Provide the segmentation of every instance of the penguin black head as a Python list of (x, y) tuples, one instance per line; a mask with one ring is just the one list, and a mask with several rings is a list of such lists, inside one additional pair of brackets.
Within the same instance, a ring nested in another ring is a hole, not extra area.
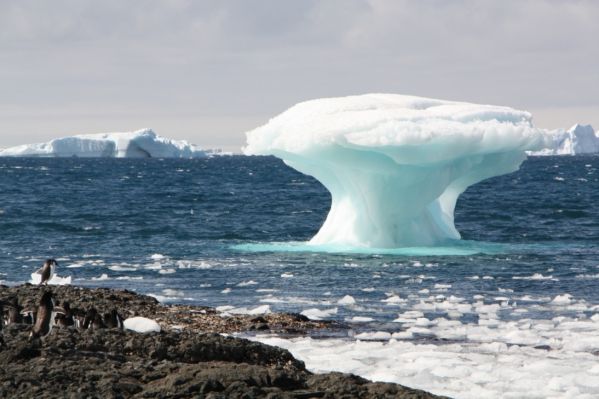
[(58, 265), (57, 261), (53, 258), (50, 258), (45, 261), (44, 266), (46, 265), (51, 266), (58, 266)]

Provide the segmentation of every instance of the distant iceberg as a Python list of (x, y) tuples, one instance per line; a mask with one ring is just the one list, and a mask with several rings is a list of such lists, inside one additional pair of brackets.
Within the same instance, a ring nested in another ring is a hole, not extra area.
[(171, 140), (158, 135), (150, 129), (143, 129), (133, 132), (111, 133), (80, 135), (55, 139), (45, 143), (22, 145), (5, 149), (0, 149), (0, 157), (77, 157), (142, 158), (202, 158), (207, 156), (206, 152), (198, 147), (183, 140)]
[(599, 153), (599, 137), (591, 125), (584, 125), (576, 124), (568, 130), (560, 129), (549, 132), (549, 136), (548, 147), (539, 151), (535, 151), (529, 152), (529, 155), (535, 156), (552, 155), (571, 155)]
[(247, 133), (247, 145), (243, 152), (249, 155), (273, 155), (283, 159), (288, 165), (319, 180), (331, 192), (332, 202), (328, 217), (310, 244), (379, 248), (439, 245), (448, 240), (461, 238), (454, 225), (454, 210), (458, 197), (467, 187), (485, 179), (515, 171), (526, 157), (526, 150), (541, 150), (547, 145), (545, 131), (532, 126), (530, 113), (506, 107), (474, 104), (391, 94), (368, 94), (359, 96), (320, 99), (300, 103), (272, 119), (266, 124)]

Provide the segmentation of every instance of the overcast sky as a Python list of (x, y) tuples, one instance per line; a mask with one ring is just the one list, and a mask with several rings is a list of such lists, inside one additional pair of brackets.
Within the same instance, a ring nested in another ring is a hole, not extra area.
[(510, 106), (532, 111), (536, 126), (554, 128), (589, 122), (599, 129), (599, 0), (494, 0), (321, 0), (197, 0), (130, 1), (114, 0), (1, 0), (0, 5), (0, 147), (47, 140), (73, 134), (133, 130), (149, 126), (163, 136), (187, 140), (203, 146), (239, 150), (245, 139), (244, 132), (260, 125), (297, 102), (313, 98), (375, 92), (398, 93)]

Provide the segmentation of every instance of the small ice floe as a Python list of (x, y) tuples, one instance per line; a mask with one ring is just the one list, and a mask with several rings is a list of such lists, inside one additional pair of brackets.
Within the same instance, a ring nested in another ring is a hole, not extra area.
[(566, 180), (564, 178), (559, 176), (556, 176), (555, 175), (554, 180), (558, 181), (562, 181)]
[(345, 296), (337, 301), (337, 304), (342, 305), (352, 305), (356, 304), (356, 300), (351, 296), (349, 295), (345, 295)]
[(159, 274), (171, 274), (176, 273), (176, 270), (172, 268), (169, 268), (165, 269), (161, 269), (159, 270)]
[[(72, 277), (71, 276), (61, 277), (56, 274), (53, 274), (47, 283), (50, 285), (70, 285), (72, 281)], [(35, 285), (39, 285), (41, 281), (41, 274), (34, 272), (35, 273), (31, 273), (31, 279), (28, 283)]]
[(374, 292), (375, 290), (375, 288), (373, 287), (369, 287), (365, 288), (362, 288), (361, 291), (366, 292)]
[(154, 254), (150, 256), (150, 259), (157, 261), (162, 260), (166, 258), (164, 255), (160, 254)]
[(346, 321), (356, 323), (363, 323), (370, 322), (374, 321), (374, 319), (370, 317), (356, 316), (353, 317), (348, 319), (346, 319)]
[(95, 281), (103, 281), (108, 280), (110, 279), (108, 275), (105, 273), (104, 273), (97, 277), (92, 277), (91, 279)]
[(301, 314), (307, 317), (312, 320), (321, 320), (330, 317), (338, 313), (338, 309), (336, 306), (335, 308), (327, 309), (323, 309), (323, 310), (315, 308), (307, 309), (301, 312)]
[(181, 260), (176, 262), (179, 269), (188, 269), (192, 268), (199, 269), (210, 269), (214, 266), (213, 265), (205, 261), (187, 261)]
[(253, 285), (257, 285), (258, 283), (252, 280), (247, 280), (249, 281), (243, 281), (237, 284), (238, 287), (244, 287)]
[(286, 272), (281, 274), (281, 278), (292, 278), (295, 276), (291, 273)]
[(374, 332), (364, 332), (359, 334), (354, 337), (359, 340), (370, 341), (387, 341), (391, 339), (392, 338), (391, 333), (382, 331), (378, 331)]
[(386, 303), (389, 305), (396, 305), (400, 304), (405, 303), (408, 301), (399, 297), (401, 296), (395, 295), (391, 295), (387, 298), (380, 301)]
[(147, 318), (137, 316), (139, 317), (134, 317), (124, 320), (123, 324), (125, 329), (134, 331), (140, 333), (160, 332), (161, 328), (159, 324), (154, 320)]
[(566, 293), (566, 294), (561, 295), (557, 295), (551, 302), (552, 304), (557, 305), (570, 305), (572, 302), (572, 297), (571, 295)]
[(179, 290), (171, 289), (163, 289), (162, 292), (164, 295), (172, 297), (184, 297), (184, 292)]
[(226, 288), (222, 290), (221, 293), (223, 294), (227, 294), (231, 292), (233, 290), (230, 288)]
[(558, 279), (553, 277), (552, 275), (544, 276), (543, 274), (539, 273), (534, 273), (533, 275), (529, 276), (513, 276), (512, 279), (517, 280), (546, 280), (559, 281)]
[(113, 271), (122, 271), (120, 272), (136, 271), (137, 269), (137, 268), (129, 266), (114, 265), (110, 266), (107, 268)]
[(240, 307), (235, 307), (228, 305), (220, 306), (215, 309), (220, 312), (225, 316), (230, 314), (253, 315), (262, 315), (271, 313), (270, 305), (261, 305), (254, 308)]

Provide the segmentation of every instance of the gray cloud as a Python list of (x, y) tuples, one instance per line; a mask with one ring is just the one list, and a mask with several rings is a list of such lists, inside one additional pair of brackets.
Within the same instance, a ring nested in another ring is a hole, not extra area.
[(165, 136), (188, 139), (199, 144), (237, 149), (245, 140), (242, 133), (297, 102), (311, 98), (373, 92), (392, 92), (506, 105), (532, 110), (538, 125), (550, 127), (567, 126), (576, 122), (594, 123), (599, 129), (599, 46), (595, 43), (599, 33), (599, 1), (518, 0), (494, 1), (456, 0), (327, 0), (199, 1), (183, 0), (145, 1), (5, 0), (0, 5), (0, 146), (43, 140), (62, 135), (152, 127)]

